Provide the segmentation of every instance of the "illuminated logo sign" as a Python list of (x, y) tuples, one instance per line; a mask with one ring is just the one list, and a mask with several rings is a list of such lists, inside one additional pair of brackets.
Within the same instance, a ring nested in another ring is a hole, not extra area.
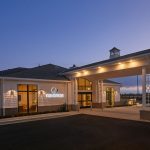
[(55, 94), (59, 91), (58, 90), (56, 87), (52, 87), (51, 89), (51, 93), (54, 94)]
[(51, 89), (51, 93), (46, 94), (46, 97), (49, 98), (63, 98), (64, 96), (64, 94), (60, 93), (58, 93), (58, 89), (56, 87), (52, 87)]

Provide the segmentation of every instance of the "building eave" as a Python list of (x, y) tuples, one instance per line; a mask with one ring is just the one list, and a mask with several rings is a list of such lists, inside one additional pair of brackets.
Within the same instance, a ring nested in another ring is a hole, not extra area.
[(102, 66), (102, 67), (105, 66), (112, 64), (119, 63), (121, 61), (127, 61), (133, 59), (135, 59), (146, 56), (146, 58), (149, 54), (150, 56), (150, 49), (149, 49), (142, 51), (129, 54), (115, 58), (105, 60), (98, 62), (93, 63), (79, 67), (73, 68), (75, 69), (68, 70), (60, 74), (65, 75), (71, 74), (77, 71), (80, 71), (84, 69), (93, 69), (97, 67)]
[(0, 77), (0, 79), (5, 80), (20, 80), (18, 81), (22, 80), (27, 81), (42, 82), (59, 82), (57, 83), (62, 82), (69, 83), (72, 81), (62, 80), (52, 80), (44, 79), (40, 79), (26, 78), (22, 78), (8, 77)]

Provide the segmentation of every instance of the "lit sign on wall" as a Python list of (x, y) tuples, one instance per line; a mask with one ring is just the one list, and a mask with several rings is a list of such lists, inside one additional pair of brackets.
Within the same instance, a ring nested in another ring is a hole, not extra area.
[(56, 87), (52, 87), (51, 89), (51, 93), (46, 94), (46, 97), (49, 98), (63, 98), (64, 96), (64, 94), (60, 93), (58, 93), (58, 89)]

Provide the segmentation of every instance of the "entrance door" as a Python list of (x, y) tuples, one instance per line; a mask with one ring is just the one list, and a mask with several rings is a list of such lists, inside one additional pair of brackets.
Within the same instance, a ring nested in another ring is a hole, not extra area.
[(78, 93), (78, 102), (81, 108), (88, 107), (92, 106), (91, 105), (92, 97), (92, 93), (91, 92), (89, 93)]
[(18, 112), (21, 113), (26, 113), (37, 112), (38, 104), (37, 106), (38, 102), (38, 95), (37, 86), (35, 85), (29, 85), (21, 84), (19, 85), (18, 86)]
[(114, 106), (115, 97), (114, 93), (114, 89), (112, 88), (107, 88), (106, 91), (106, 100), (107, 106)]

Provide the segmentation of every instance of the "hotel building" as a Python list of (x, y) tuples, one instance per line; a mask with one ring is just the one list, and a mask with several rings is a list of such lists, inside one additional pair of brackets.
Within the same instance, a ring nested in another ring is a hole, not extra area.
[(20, 114), (25, 113), (50, 112), (69, 110), (78, 110), (82, 108), (91, 107), (97, 108), (106, 107), (111, 107), (121, 105), (120, 100), (120, 84), (106, 79), (121, 77), (137, 75), (142, 75), (142, 94), (143, 106), (146, 106), (150, 103), (146, 101), (146, 73), (149, 73), (150, 69), (150, 49), (122, 56), (120, 56), (120, 50), (114, 47), (114, 48), (110, 50), (110, 58), (106, 60), (101, 61), (79, 67), (73, 67), (68, 69), (58, 66), (51, 64), (36, 67), (32, 68), (17, 68), (1, 71), (0, 72), (0, 115), (3, 116)]

